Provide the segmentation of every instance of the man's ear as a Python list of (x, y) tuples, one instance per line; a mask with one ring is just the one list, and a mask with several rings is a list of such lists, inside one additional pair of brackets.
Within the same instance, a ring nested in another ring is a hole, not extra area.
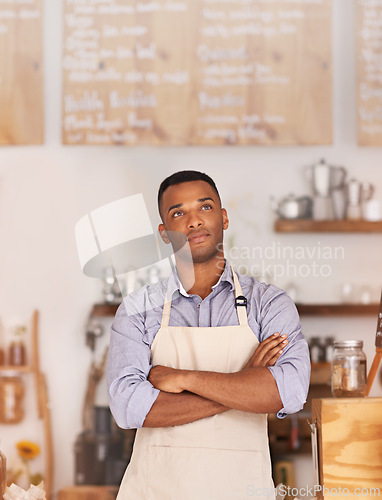
[(229, 224), (229, 220), (228, 218), (226, 209), (222, 208), (221, 211), (222, 209), (223, 226), (223, 229), (226, 230), (228, 228)]
[(159, 224), (158, 229), (158, 231), (161, 237), (164, 242), (164, 243), (168, 244), (170, 243), (170, 239), (169, 239), (166, 231), (165, 228), (164, 224)]

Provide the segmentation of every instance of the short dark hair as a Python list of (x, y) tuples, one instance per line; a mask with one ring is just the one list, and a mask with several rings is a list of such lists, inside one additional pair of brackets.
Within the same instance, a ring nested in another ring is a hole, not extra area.
[(199, 181), (204, 181), (208, 183), (215, 191), (218, 196), (220, 203), (221, 201), (220, 196), (217, 188), (215, 183), (211, 177), (204, 173), (198, 171), (190, 170), (183, 170), (175, 173), (164, 179), (160, 185), (158, 192), (158, 210), (160, 215), (160, 205), (162, 197), (164, 192), (168, 187), (186, 182)]

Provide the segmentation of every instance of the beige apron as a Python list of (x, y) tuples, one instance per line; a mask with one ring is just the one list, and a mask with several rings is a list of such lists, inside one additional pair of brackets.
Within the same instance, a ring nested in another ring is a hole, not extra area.
[[(257, 414), (235, 410), (229, 411), (179, 426), (158, 428), (142, 428), (137, 430), (132, 457), (121, 484), (117, 500), (237, 500), (255, 497), (259, 500), (274, 499), (274, 494), (269, 451), (266, 414)], [(255, 334), (248, 325), (246, 310), (242, 305), (237, 307), (239, 325), (218, 327), (169, 327), (171, 305), (171, 301), (164, 304), (161, 327), (155, 337), (151, 349), (153, 366), (160, 365), (183, 369), (223, 372), (237, 372), (245, 365), (259, 344)], [(241, 287), (234, 272), (235, 296), (241, 295)]]

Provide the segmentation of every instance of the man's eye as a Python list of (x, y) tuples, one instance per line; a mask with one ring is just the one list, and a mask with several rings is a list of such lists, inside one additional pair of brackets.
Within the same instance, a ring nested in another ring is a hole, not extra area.
[(178, 216), (182, 215), (183, 212), (179, 210), (174, 212), (173, 212), (171, 216), (171, 217), (175, 218), (176, 217), (180, 217)]
[(212, 206), (209, 204), (205, 204), (201, 207), (203, 211), (204, 210), (208, 210), (212, 209)]

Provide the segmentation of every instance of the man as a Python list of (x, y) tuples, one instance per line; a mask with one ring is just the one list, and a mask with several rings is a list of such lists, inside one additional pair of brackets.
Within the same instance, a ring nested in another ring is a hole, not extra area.
[[(176, 260), (176, 272), (168, 279), (129, 295), (119, 309), (112, 327), (107, 374), (111, 409), (118, 425), (124, 428), (138, 428), (131, 460), (121, 484), (118, 500), (202, 500), (245, 499), (253, 490), (265, 497), (274, 498), (267, 432), (267, 412), (277, 412), (279, 417), (299, 411), (305, 402), (309, 384), (310, 366), (308, 349), (294, 304), (282, 290), (247, 276), (237, 276), (224, 258), (223, 233), (228, 227), (228, 218), (213, 180), (204, 173), (183, 170), (162, 181), (158, 194), (158, 207), (162, 222), (159, 226), (159, 232), (164, 242), (172, 245)], [(183, 249), (187, 247), (191, 251), (191, 262)]]

